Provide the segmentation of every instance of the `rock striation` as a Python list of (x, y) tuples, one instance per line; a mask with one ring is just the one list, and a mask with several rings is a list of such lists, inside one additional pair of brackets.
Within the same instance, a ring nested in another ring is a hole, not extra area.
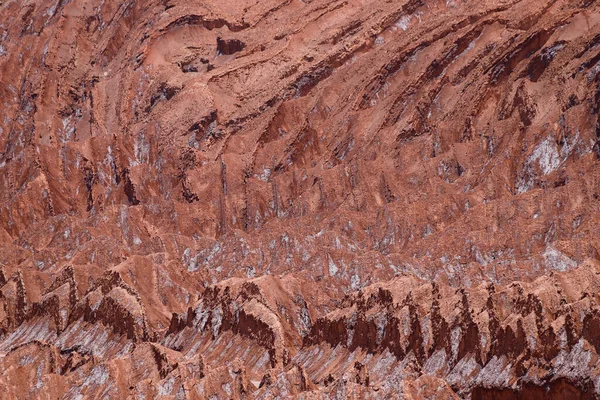
[(220, 1), (140, 0), (108, 1), (0, 0), (0, 371), (0, 385), (6, 398), (297, 398), (395, 398), (426, 399), (599, 398), (600, 155), (600, 3), (592, 0), (256, 0)]
[[(600, 325), (600, 262), (588, 259), (575, 270), (542, 276), (531, 282), (513, 282), (501, 287), (488, 282), (466, 288), (439, 284), (408, 275), (366, 287), (345, 297), (338, 308), (317, 318), (315, 308), (302, 301), (302, 287), (294, 277), (233, 278), (207, 288), (193, 308), (180, 315), (175, 312), (164, 335), (149, 331), (145, 323), (145, 310), (116, 273), (109, 274), (75, 304), (58, 310), (70, 310), (65, 319), (57, 318), (53, 304), (61, 304), (60, 294), (44, 295), (42, 302), (30, 304), (22, 322), (2, 341), (2, 367), (8, 371), (2, 382), (16, 398), (43, 386), (64, 394), (67, 387), (85, 396), (130, 394), (236, 398), (274, 398), (296, 396), (375, 398), (403, 397), (414, 398), (528, 398), (551, 394), (555, 398), (596, 398), (600, 393), (598, 382), (600, 341), (597, 333)], [(72, 269), (66, 268), (50, 288), (70, 284)], [(121, 375), (138, 377), (128, 386), (116, 379)], [(5, 315), (4, 326), (17, 317)], [(97, 380), (91, 381), (87, 374), (98, 374)], [(2, 294), (13, 284), (6, 282)]]

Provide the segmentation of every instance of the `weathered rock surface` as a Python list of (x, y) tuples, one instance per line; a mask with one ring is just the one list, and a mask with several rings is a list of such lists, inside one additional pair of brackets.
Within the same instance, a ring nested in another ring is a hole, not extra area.
[(600, 279), (600, 3), (592, 0), (399, 0), (274, 0), (204, 1), (0, 0), (0, 372), (0, 387), (8, 398), (156, 398), (440, 398), (600, 398), (600, 312), (598, 308)]

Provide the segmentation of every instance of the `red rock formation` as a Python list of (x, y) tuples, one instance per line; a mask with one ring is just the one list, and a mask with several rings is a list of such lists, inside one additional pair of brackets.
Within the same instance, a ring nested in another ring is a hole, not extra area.
[(517, 398), (599, 398), (600, 311), (598, 307), (600, 110), (600, 3), (589, 0), (404, 0), (400, 2), (344, 0), (139, 1), (7, 1), (0, 2), (0, 368), (0, 384), (8, 398), (125, 398), (129, 396), (188, 398)]

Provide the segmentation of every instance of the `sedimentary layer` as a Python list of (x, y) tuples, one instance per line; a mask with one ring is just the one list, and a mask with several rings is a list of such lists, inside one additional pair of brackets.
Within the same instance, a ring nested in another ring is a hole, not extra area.
[(0, 3), (0, 342), (1, 385), (12, 398), (35, 398), (47, 393), (59, 398), (117, 398), (140, 395), (182, 398), (389, 397), (430, 398), (598, 397), (600, 386), (597, 379), (598, 313), (596, 301), (599, 252), (600, 66), (600, 4), (589, 0), (459, 0), (443, 1), (279, 0), (202, 1), (6, 0)]

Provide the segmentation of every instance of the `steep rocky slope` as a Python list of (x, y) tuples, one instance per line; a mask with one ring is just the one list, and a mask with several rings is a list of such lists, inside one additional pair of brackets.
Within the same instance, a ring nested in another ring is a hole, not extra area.
[(102, 398), (107, 397), (246, 398), (515, 398), (594, 398), (600, 396), (598, 361), (600, 318), (597, 302), (600, 249), (600, 4), (592, 0), (414, 0), (404, 1), (322, 0), (204, 1), (0, 0), (0, 237), (0, 385), (11, 398)]

